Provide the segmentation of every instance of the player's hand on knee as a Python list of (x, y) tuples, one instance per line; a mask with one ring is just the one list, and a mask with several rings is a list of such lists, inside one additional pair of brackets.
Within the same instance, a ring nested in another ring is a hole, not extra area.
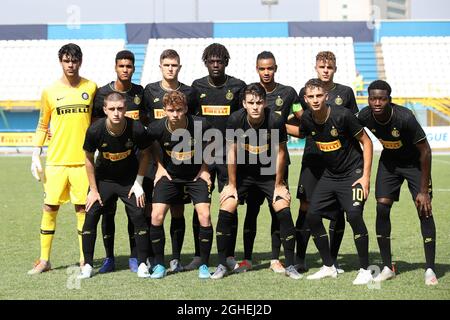
[(238, 200), (237, 190), (236, 187), (230, 185), (226, 185), (222, 191), (220, 195), (220, 204), (222, 204), (229, 198), (235, 197), (234, 198), (237, 202)]
[(33, 149), (31, 168), (31, 172), (35, 179), (39, 181), (44, 181), (44, 173), (43, 171), (41, 162), (40, 157), (42, 151), (42, 147), (37, 147)]
[(363, 194), (364, 200), (367, 200), (370, 190), (370, 178), (364, 176), (359, 179), (355, 181), (352, 185), (352, 187), (354, 187), (359, 184), (360, 184), (363, 190)]
[(99, 193), (97, 192), (99, 191), (90, 190), (88, 194), (86, 204), (85, 211), (88, 212), (95, 202), (99, 202), (101, 206), (104, 206)]
[(273, 203), (274, 203), (278, 200), (277, 198), (279, 197), (285, 200), (289, 203), (291, 199), (291, 196), (288, 188), (284, 185), (276, 185), (275, 187), (273, 199)]
[(161, 165), (159, 165), (155, 174), (154, 183), (154, 185), (155, 187), (157, 183), (161, 178), (166, 177), (171, 181), (172, 180), (171, 176), (170, 176), (165, 168)]
[(134, 194), (136, 198), (136, 205), (139, 207), (144, 208), (145, 204), (145, 196), (144, 191), (142, 186), (143, 180), (143, 176), (139, 175), (137, 175), (136, 179), (132, 187), (129, 192), (128, 197), (129, 199), (133, 193)]
[(207, 183), (208, 186), (211, 186), (212, 182), (211, 183), (211, 178), (210, 174), (206, 165), (202, 165), (202, 166), (199, 172), (195, 178), (194, 177), (194, 181), (197, 181), (199, 178), (203, 180)]
[(416, 207), (418, 211), (420, 217), (427, 218), (431, 216), (432, 216), (432, 212), (431, 199), (428, 193), (420, 193), (416, 196), (415, 203)]

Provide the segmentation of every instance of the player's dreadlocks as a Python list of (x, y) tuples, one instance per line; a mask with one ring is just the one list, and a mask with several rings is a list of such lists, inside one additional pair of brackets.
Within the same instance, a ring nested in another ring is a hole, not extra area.
[(206, 63), (207, 59), (212, 57), (216, 57), (224, 61), (226, 67), (227, 66), (230, 58), (229, 52), (224, 45), (217, 43), (212, 43), (214, 44), (211, 44), (207, 47), (205, 49), (202, 56), (202, 60)]
[(335, 63), (336, 65), (336, 57), (333, 52), (329, 51), (320, 51), (316, 56), (316, 61), (331, 61)]

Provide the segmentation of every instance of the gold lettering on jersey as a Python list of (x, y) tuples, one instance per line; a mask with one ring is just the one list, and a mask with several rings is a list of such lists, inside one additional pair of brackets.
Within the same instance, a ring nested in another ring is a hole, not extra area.
[(381, 144), (382, 144), (385, 149), (398, 149), (402, 147), (402, 142), (401, 140), (395, 141), (387, 141), (380, 139), (379, 139)]
[(320, 142), (316, 141), (316, 144), (319, 149), (320, 150), (324, 152), (330, 152), (335, 151), (341, 148), (342, 146), (340, 140), (334, 140), (336, 141), (328, 142)]
[(131, 149), (124, 152), (116, 153), (104, 152), (102, 153), (104, 158), (107, 159), (108, 159), (113, 162), (122, 160), (126, 158), (130, 155), (132, 150)]
[(165, 113), (164, 109), (154, 109), (154, 118), (156, 119), (160, 119), (166, 116)]
[(80, 105), (72, 105), (57, 107), (56, 110), (58, 115), (70, 114), (75, 113), (89, 113), (89, 105), (84, 105), (78, 104)]
[(169, 150), (166, 150), (166, 153), (172, 158), (181, 161), (188, 160), (192, 158), (194, 156), (195, 150), (193, 150), (185, 152), (177, 152)]
[(279, 107), (280, 107), (282, 106), (284, 102), (282, 98), (281, 98), (279, 95), (275, 101), (275, 105)]
[(253, 146), (249, 144), (241, 144), (242, 148), (249, 152), (249, 153), (256, 154), (260, 154), (266, 152), (269, 148), (269, 144), (267, 144), (260, 146)]
[(125, 116), (134, 120), (139, 120), (139, 110), (134, 110), (132, 111), (127, 111), (125, 114)]
[(342, 105), (343, 103), (343, 99), (338, 95), (335, 100), (336, 105)]
[(400, 136), (400, 132), (395, 128), (394, 128), (391, 133), (393, 137), (398, 138)]
[(202, 105), (202, 115), (217, 116), (225, 116), (230, 115), (230, 106), (228, 105)]

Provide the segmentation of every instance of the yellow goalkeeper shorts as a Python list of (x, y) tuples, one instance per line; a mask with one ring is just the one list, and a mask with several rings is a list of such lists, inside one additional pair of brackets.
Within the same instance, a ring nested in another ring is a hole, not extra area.
[(44, 203), (48, 205), (60, 205), (66, 203), (70, 200), (74, 204), (81, 205), (85, 205), (89, 186), (85, 165), (78, 165), (74, 166), (46, 166), (45, 171), (44, 194)]

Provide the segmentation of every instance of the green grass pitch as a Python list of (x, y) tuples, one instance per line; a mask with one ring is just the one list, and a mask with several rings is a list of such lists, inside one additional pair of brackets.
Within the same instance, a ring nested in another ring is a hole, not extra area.
[[(437, 245), (436, 270), (440, 285), (431, 288), (424, 285), (424, 255), (418, 217), (406, 185), (403, 185), (400, 202), (395, 204), (392, 211), (392, 249), (399, 273), (395, 280), (382, 283), (380, 287), (353, 286), (352, 281), (355, 277), (358, 263), (350, 226), (346, 224), (346, 231), (340, 253), (339, 262), (346, 272), (337, 279), (326, 279), (322, 281), (292, 280), (282, 275), (272, 273), (268, 268), (270, 257), (270, 215), (265, 203), (259, 216), (254, 258), (255, 270), (242, 274), (229, 276), (220, 281), (202, 281), (197, 278), (197, 271), (174, 274), (160, 280), (140, 279), (128, 270), (128, 257), (129, 251), (123, 205), (119, 205), (116, 220), (116, 252), (117, 271), (109, 274), (95, 274), (93, 278), (80, 282), (75, 281), (78, 246), (75, 217), (72, 205), (64, 205), (59, 214), (51, 258), (53, 271), (32, 277), (26, 274), (39, 254), (39, 232), (43, 194), (42, 186), (34, 180), (30, 173), (30, 157), (0, 157), (0, 200), (1, 224), (0, 299), (170, 299), (252, 299), (293, 299), (450, 299), (450, 179), (450, 155), (434, 155), (432, 170), (434, 193), (433, 210), (437, 228)], [(381, 265), (375, 234), (375, 216), (374, 183), (378, 157), (375, 158), (372, 172), (371, 191), (364, 215), (369, 232), (370, 263), (376, 265)], [(189, 263), (193, 253), (193, 243), (191, 227), (192, 207), (188, 205), (185, 210), (187, 227), (181, 263)], [(300, 168), (300, 156), (293, 156), (290, 171), (290, 181), (291, 191), (294, 197)], [(310, 241), (307, 256), (310, 273), (315, 271), (322, 265), (312, 240)], [(237, 246), (237, 258), (243, 259), (242, 229), (246, 208), (241, 206), (239, 210), (239, 232)], [(103, 244), (99, 235), (97, 239), (94, 268), (98, 269), (104, 256)], [(218, 205), (218, 193), (213, 195), (212, 218), (214, 228), (217, 221)], [(214, 238), (210, 267), (215, 266), (217, 262), (216, 245)], [(291, 207), (294, 219), (298, 213), (298, 202), (295, 198)], [(166, 262), (170, 259), (170, 239), (166, 240)], [(167, 238), (170, 215), (165, 223)]]

